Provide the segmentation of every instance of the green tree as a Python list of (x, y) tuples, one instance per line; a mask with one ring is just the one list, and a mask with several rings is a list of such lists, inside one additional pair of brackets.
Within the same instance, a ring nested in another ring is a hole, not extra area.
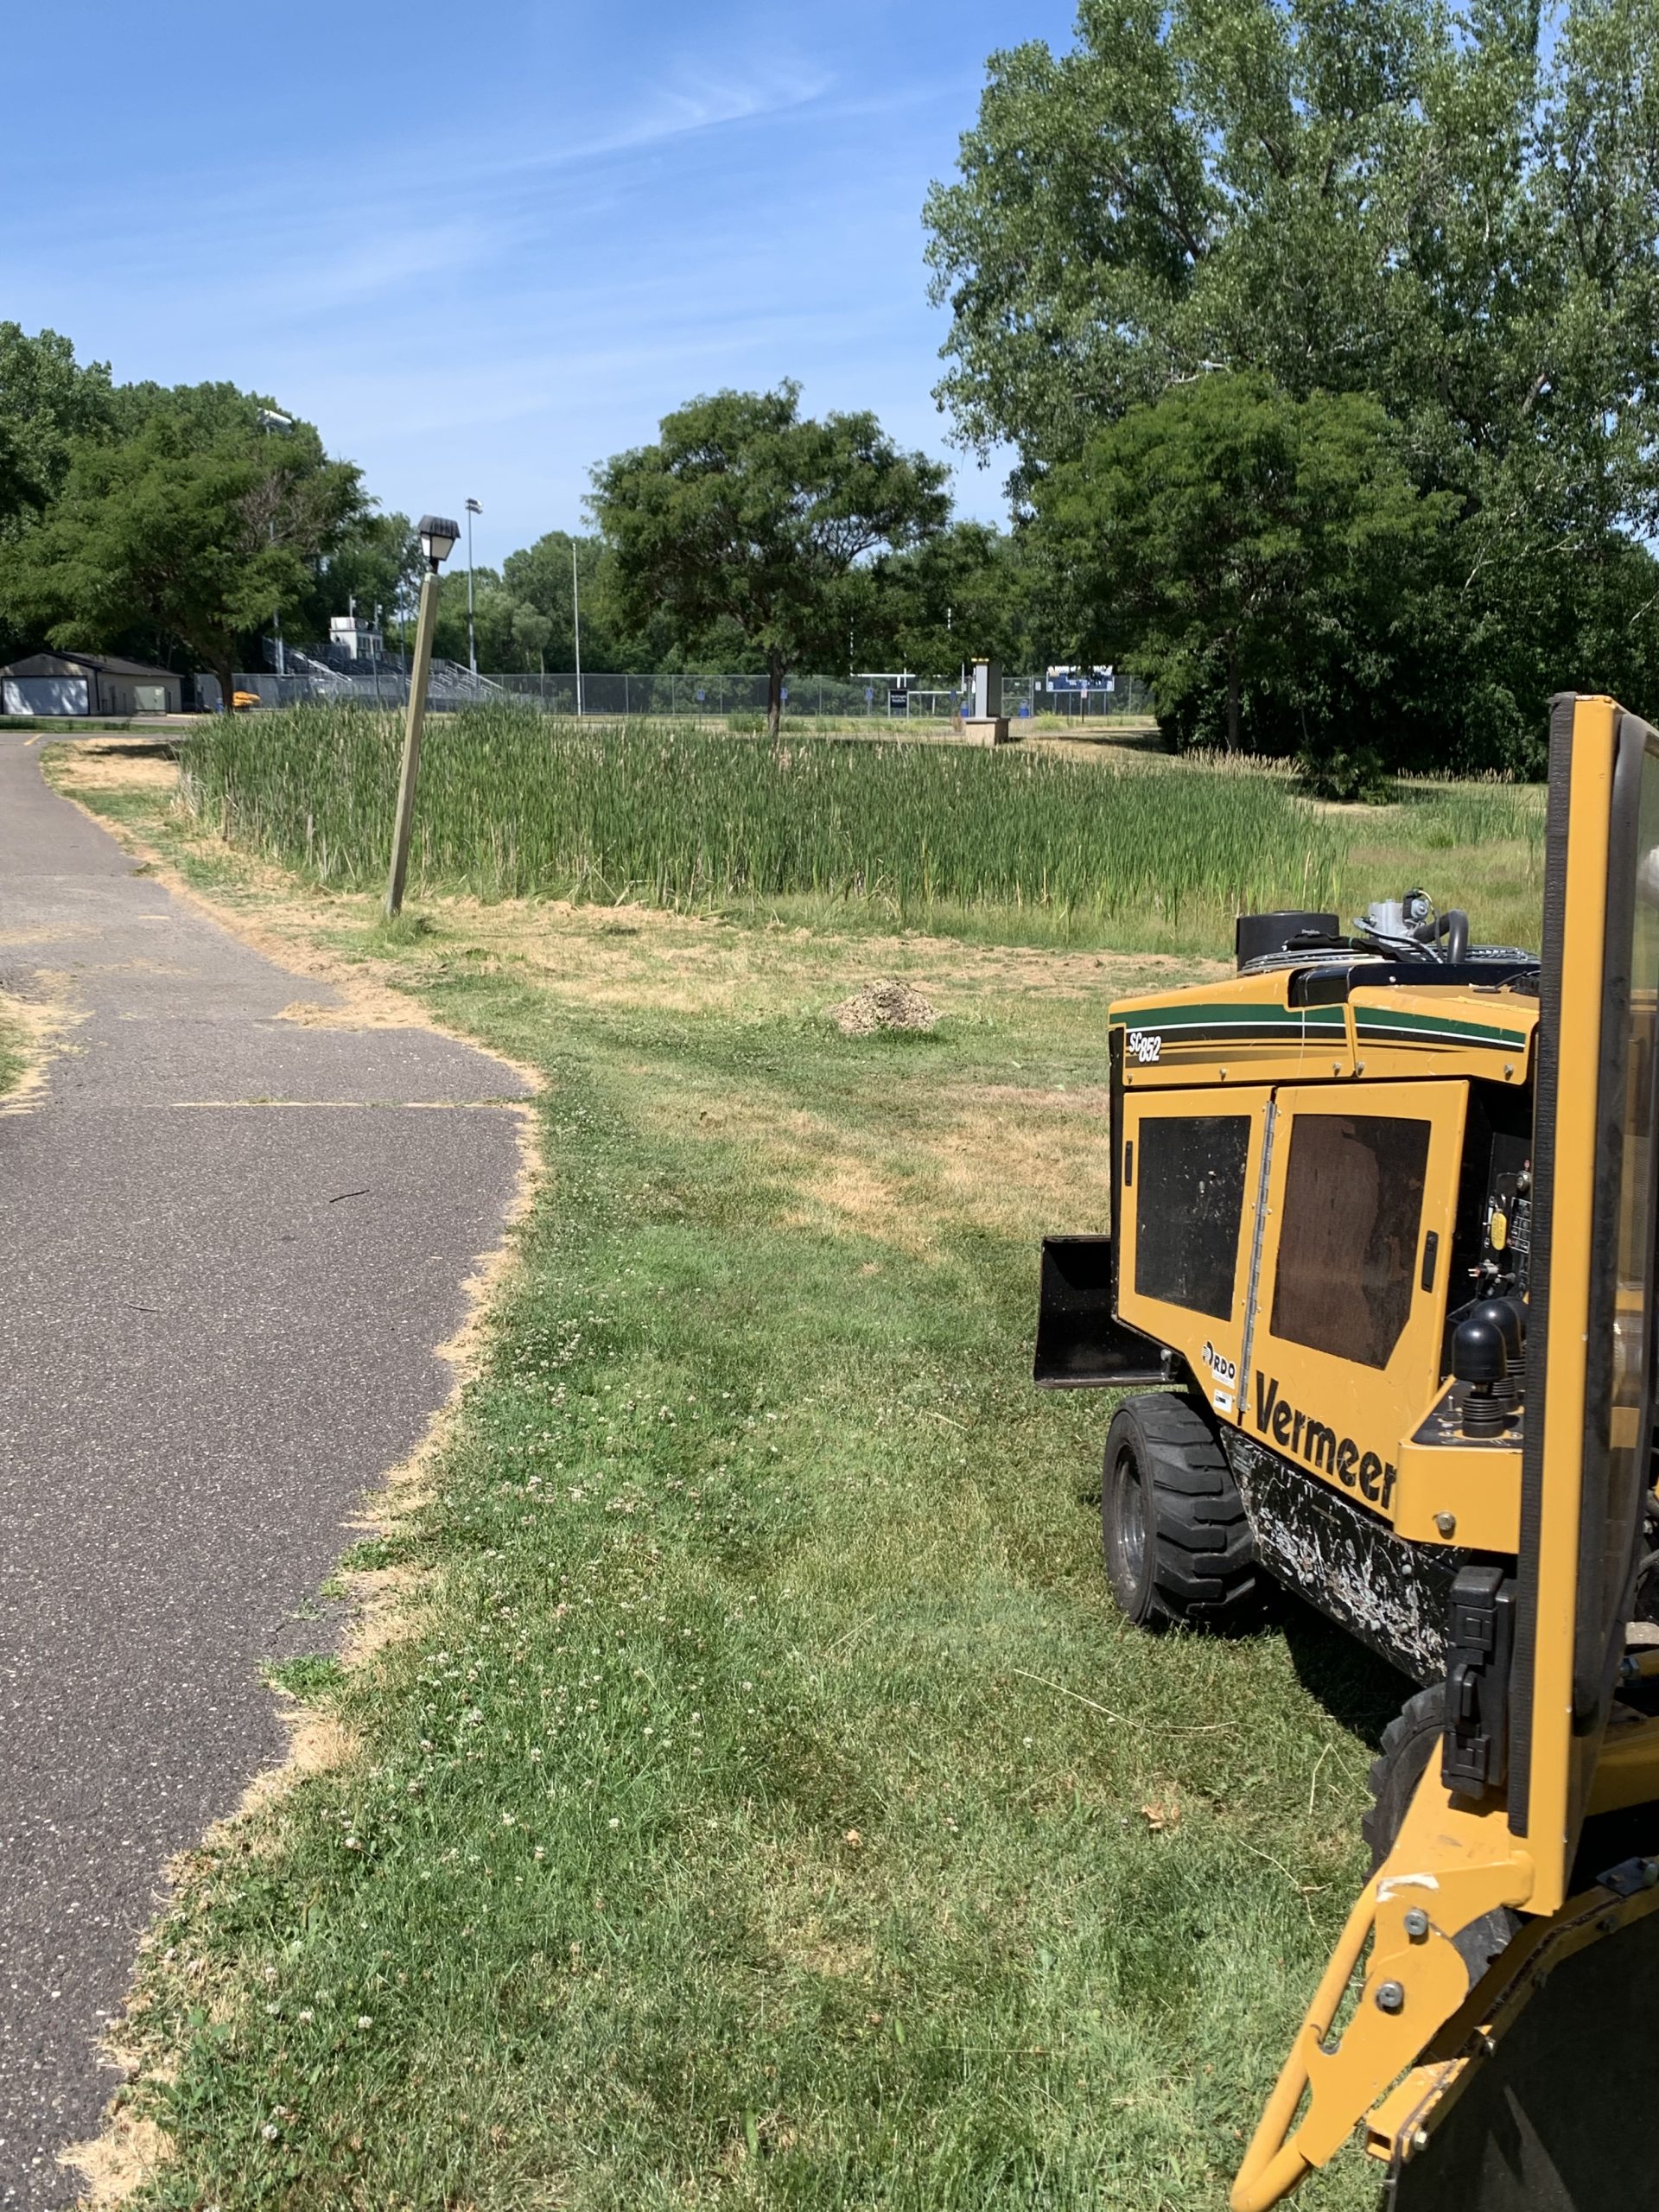
[(0, 529), (43, 512), (62, 486), (76, 442), (104, 429), (110, 419), (111, 402), (109, 371), (105, 364), (78, 365), (71, 341), (49, 329), (29, 337), (16, 321), (0, 321)]
[(1659, 447), (1644, 404), (1659, 289), (1659, 214), (1649, 181), (1659, 156), (1659, 105), (1650, 0), (1573, 0), (1547, 62), (1537, 9), (1520, 0), (1486, 0), (1455, 16), (1432, 0), (1084, 0), (1077, 49), (1058, 57), (1035, 42), (993, 57), (976, 128), (963, 137), (958, 182), (932, 188), (927, 208), (934, 296), (953, 311), (942, 396), (976, 443), (1010, 439), (1034, 470), (1076, 451), (1094, 425), (1212, 365), (1264, 371), (1299, 397), (1318, 389), (1368, 391), (1411, 429), (1421, 464), (1455, 472), (1519, 446), (1555, 455), (1562, 482), (1598, 475), (1624, 513), (1652, 517)]
[(403, 513), (361, 512), (347, 524), (318, 568), (308, 605), (301, 618), (305, 626), (300, 634), (326, 640), (331, 617), (349, 613), (353, 604), (361, 618), (369, 619), (378, 607), (385, 632), (394, 635), (400, 616), (412, 613), (424, 566), (417, 535), (410, 518)]
[(551, 620), (528, 601), (515, 601), (512, 620), (512, 634), (513, 644), (523, 655), (526, 669), (531, 658), (535, 658), (539, 671), (545, 673), (545, 653), (554, 626)]
[[(49, 329), (30, 336), (16, 321), (0, 321), (0, 541), (15, 537), (36, 520), (60, 490), (76, 441), (105, 431), (110, 419), (111, 396), (108, 367), (102, 364), (78, 365), (71, 341)], [(9, 658), (29, 640), (10, 612), (0, 606), (0, 658)]]
[(1008, 669), (1031, 669), (1040, 658), (1041, 582), (1031, 558), (1032, 532), (1023, 530), (1011, 534), (976, 521), (958, 521), (919, 545), (881, 563), (873, 574), (870, 603), (857, 629), (861, 658), (874, 648), (884, 663), (954, 681), (974, 657), (995, 658)]
[(658, 613), (681, 651), (703, 652), (724, 634), (738, 638), (761, 658), (768, 677), (768, 728), (777, 733), (785, 674), (814, 658), (838, 666), (846, 651), (850, 594), (874, 557), (917, 543), (944, 527), (948, 513), (945, 469), (920, 454), (900, 452), (868, 413), (832, 414), (820, 422), (798, 415), (798, 387), (791, 382), (767, 394), (727, 391), (696, 400), (663, 419), (658, 442), (619, 455), (595, 470), (592, 509), (613, 552), (617, 603), (626, 620), (642, 626)]
[(1440, 605), (1422, 613), (1452, 750), (1516, 749), (1539, 723), (1547, 691), (1590, 664), (1650, 684), (1652, 654), (1631, 629), (1650, 588), (1630, 549), (1659, 528), (1659, 419), (1649, 395), (1659, 304), (1659, 52), (1651, 0), (1572, 0), (1546, 33), (1532, 0), (1475, 0), (1462, 10), (1408, 0), (1084, 0), (1071, 52), (1030, 44), (993, 56), (976, 127), (963, 137), (958, 176), (928, 199), (934, 296), (952, 312), (941, 397), (969, 442), (1014, 444), (1016, 492), (1080, 453), (1098, 427), (1216, 370), (1264, 372), (1297, 400), (1324, 391), (1373, 397), (1398, 429), (1402, 460), (1421, 491), (1455, 493)]
[[(1051, 471), (1038, 489), (1045, 527), (1077, 594), (1084, 645), (1122, 658), (1152, 683), (1167, 724), (1188, 741), (1218, 735), (1227, 747), (1319, 753), (1377, 744), (1395, 716), (1395, 667), (1451, 495), (1419, 493), (1398, 457), (1396, 435), (1376, 403), (1350, 394), (1292, 400), (1264, 377), (1214, 375), (1129, 410), (1091, 437), (1080, 458)], [(1206, 726), (1206, 710), (1219, 696), (1221, 729)]]
[[(514, 623), (519, 603), (497, 569), (480, 564), (473, 572), (472, 639), (475, 642), (479, 671), (486, 674), (518, 671), (527, 665), (524, 652), (515, 639)], [(444, 573), (440, 579), (435, 638), (435, 654), (465, 667), (469, 655), (468, 578), (464, 565)]]
[(607, 618), (607, 596), (600, 577), (606, 550), (598, 537), (556, 531), (543, 535), (527, 548), (511, 553), (503, 563), (503, 581), (517, 602), (542, 617), (548, 626), (545, 640), (537, 656), (558, 671), (569, 671), (575, 663), (572, 567), (574, 551), (581, 601), (583, 665), (595, 669), (625, 665), (611, 658), (616, 645)]
[(314, 569), (364, 509), (358, 469), (327, 457), (314, 428), (295, 422), (285, 434), (270, 435), (260, 426), (261, 401), (225, 385), (164, 391), (127, 386), (118, 396), (114, 435), (84, 439), (73, 448), (60, 494), (42, 520), (0, 549), (0, 598), (60, 645), (109, 646), (139, 627), (175, 639), (218, 677), (228, 702), (239, 650), (278, 611), (291, 617), (303, 610), (315, 587)]

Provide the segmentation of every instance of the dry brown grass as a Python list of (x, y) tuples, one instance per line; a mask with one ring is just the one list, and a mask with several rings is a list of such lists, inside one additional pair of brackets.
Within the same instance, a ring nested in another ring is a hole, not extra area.
[(65, 742), (53, 780), (61, 789), (143, 791), (165, 800), (177, 790), (179, 772), (176, 761), (156, 752), (156, 740), (111, 738)]

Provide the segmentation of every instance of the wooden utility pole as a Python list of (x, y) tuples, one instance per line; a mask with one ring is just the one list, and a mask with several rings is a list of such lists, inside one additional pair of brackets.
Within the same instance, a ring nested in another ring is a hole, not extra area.
[(414, 659), (410, 676), (406, 723), (396, 811), (391, 868), (385, 908), (388, 918), (395, 918), (401, 911), (406, 879), (415, 796), (435, 623), (438, 580), (435, 562), (431, 562), (422, 582)]

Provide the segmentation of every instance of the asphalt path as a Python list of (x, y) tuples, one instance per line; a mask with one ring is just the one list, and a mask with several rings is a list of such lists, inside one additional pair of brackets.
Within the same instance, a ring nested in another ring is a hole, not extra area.
[(420, 1029), (308, 1027), (276, 1018), (293, 1002), (329, 1003), (328, 989), (265, 960), (136, 869), (114, 840), (48, 790), (26, 738), (0, 732), (0, 986), (81, 1012), (34, 1106), (0, 1117), (0, 2206), (33, 2212), (75, 2201), (58, 2152), (92, 2133), (117, 2078), (99, 2059), (96, 2038), (120, 2010), (137, 1938), (156, 1909), (165, 1861), (235, 1805), (247, 1781), (283, 1748), (262, 1665), (327, 1644), (313, 1596), (352, 1535), (346, 1523), (368, 1489), (416, 1445), (449, 1378), (433, 1352), (459, 1325), (470, 1261), (497, 1241), (516, 1180), (518, 1076), (493, 1058)]

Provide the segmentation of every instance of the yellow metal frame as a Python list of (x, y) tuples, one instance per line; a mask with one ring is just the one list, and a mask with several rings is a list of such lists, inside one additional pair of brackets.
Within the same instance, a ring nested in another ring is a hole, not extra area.
[[(1452, 1938), (1497, 1906), (1525, 1906), (1535, 1892), (1533, 1860), (1499, 1812), (1468, 1813), (1449, 1798), (1432, 1768), (1421, 1784), (1392, 1853), (1353, 1907), (1230, 2194), (1230, 2212), (1265, 2212), (1316, 2166), (1325, 2164), (1469, 1996), (1468, 1973)], [(1363, 1982), (1346, 2024), (1332, 2031), (1369, 1942)], [(1427, 1916), (1421, 1934), (1416, 1931), (1415, 1914)]]
[(1563, 1904), (1596, 1746), (1572, 1735), (1572, 1703), (1587, 1372), (1586, 1320), (1593, 1287), (1592, 1236), (1596, 1165), (1609, 852), (1618, 708), (1604, 697), (1579, 699), (1574, 705), (1567, 795), (1569, 831), (1561, 910), (1559, 1067), (1552, 1173), (1548, 1305), (1544, 1355), (1548, 1379), (1541, 1442), (1544, 1468), (1535, 1558), (1535, 1637), (1532, 1663), (1530, 1748), (1525, 1828), (1536, 1870), (1534, 1910), (1552, 1913)]
[(1659, 1888), (1644, 1889), (1624, 1897), (1598, 1885), (1569, 1899), (1557, 1915), (1532, 1922), (1519, 1931), (1446, 2028), (1440, 2042), (1444, 2054), (1413, 2069), (1368, 2115), (1366, 2149), (1375, 2158), (1403, 2163), (1427, 2150), (1433, 2129), (1450, 2111), (1481, 2061), (1493, 2055), (1532, 1997), (1541, 1991), (1550, 1973), (1574, 1953), (1613, 1936), (1659, 1909)]
[(1521, 1452), (1517, 1443), (1478, 1446), (1407, 1441), (1400, 1446), (1394, 1516), (1395, 1533), (1402, 1539), (1431, 1544), (1449, 1541), (1473, 1550), (1514, 1555), (1519, 1544)]
[[(1516, 2002), (1560, 1944), (1588, 1942), (1649, 1905), (1611, 1908), (1604, 1891), (1570, 1904), (1566, 1892), (1585, 1815), (1655, 1802), (1659, 1826), (1659, 1723), (1616, 1707), (1607, 1728), (1574, 1736), (1573, 1703), (1592, 1314), (1599, 1255), (1592, 1246), (1598, 1151), (1603, 1137), (1603, 987), (1619, 709), (1607, 698), (1573, 702), (1569, 752), (1554, 766), (1551, 803), (1568, 805), (1564, 857), (1554, 852), (1550, 944), (1560, 976), (1549, 1186), (1547, 1303), (1529, 1354), (1547, 1376), (1541, 1425), (1529, 1433), (1529, 1464), (1539, 1470), (1532, 1524), (1492, 1548), (1522, 1555), (1531, 1580), (1530, 1649), (1517, 1659), (1518, 1688), (1530, 1698), (1524, 1806), (1451, 1800), (1432, 1762), (1388, 1859), (1354, 1906), (1231, 2190), (1232, 2212), (1263, 2212), (1337, 2151), (1369, 2109), (1372, 2147), (1386, 2152), (1416, 2143), (1425, 2120), (1492, 2040), (1479, 2026)], [(1472, 1992), (1453, 1937), (1498, 1905), (1519, 1909), (1533, 1918)], [(1354, 1069), (1381, 1070), (1376, 1053), (1355, 1047)], [(1336, 2025), (1363, 1961), (1363, 1979), (1351, 2017)], [(1453, 1073), (1451, 1054), (1433, 1061), (1435, 1074)], [(1433, 1481), (1427, 1460), (1411, 1475)]]

